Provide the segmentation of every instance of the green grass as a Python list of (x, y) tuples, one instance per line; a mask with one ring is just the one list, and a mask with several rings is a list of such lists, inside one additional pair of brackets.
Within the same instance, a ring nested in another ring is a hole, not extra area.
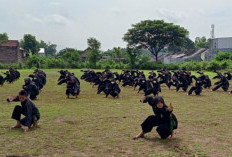
[[(172, 103), (174, 107), (174, 112), (178, 118), (179, 122), (179, 128), (177, 134), (177, 138), (173, 140), (161, 140), (155, 130), (145, 136), (147, 138), (136, 141), (131, 139), (141, 131), (140, 125), (146, 117), (153, 113), (151, 107), (147, 104), (143, 104), (139, 103), (139, 99), (144, 94), (137, 94), (131, 87), (121, 88), (121, 94), (119, 99), (114, 99), (110, 97), (106, 99), (103, 95), (96, 95), (97, 87), (93, 88), (87, 83), (81, 80), (81, 92), (78, 99), (65, 99), (65, 85), (58, 86), (56, 81), (59, 76), (56, 70), (45, 70), (47, 74), (47, 84), (35, 102), (41, 113), (41, 120), (38, 128), (32, 129), (25, 134), (21, 129), (10, 129), (16, 122), (10, 118), (14, 107), (19, 102), (7, 103), (6, 100), (7, 96), (17, 94), (21, 88), (23, 83), (23, 79), (30, 74), (33, 70), (20, 70), (22, 75), (21, 79), (11, 84), (6, 84), (0, 88), (0, 156), (12, 155), (27, 156), (120, 156), (146, 156), (150, 157), (197, 156), (232, 156), (232, 100), (231, 95), (221, 90), (212, 93), (208, 88), (203, 90), (202, 96), (188, 96), (182, 91), (177, 93), (173, 90), (168, 90), (166, 86), (162, 86), (162, 94), (167, 104)], [(70, 70), (79, 77), (83, 74), (78, 70)], [(211, 77), (215, 75), (214, 73), (207, 73)]]

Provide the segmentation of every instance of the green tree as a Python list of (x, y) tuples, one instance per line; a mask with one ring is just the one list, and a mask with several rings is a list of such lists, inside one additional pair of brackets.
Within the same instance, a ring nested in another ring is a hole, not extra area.
[(122, 52), (121, 48), (119, 47), (114, 47), (113, 50), (113, 54), (115, 54), (115, 58), (118, 60), (119, 64), (121, 64)]
[(195, 44), (191, 39), (187, 38), (185, 38), (184, 43), (184, 44), (179, 46), (173, 45), (169, 45), (168, 47), (168, 51), (171, 52), (177, 52), (186, 50), (190, 50), (195, 49)]
[(100, 50), (101, 44), (97, 39), (93, 38), (89, 38), (88, 40), (87, 38), (87, 43), (89, 48), (88, 53), (88, 59), (90, 67), (91, 68), (96, 68), (96, 64), (100, 55)]
[(196, 37), (195, 42), (195, 46), (197, 49), (202, 48), (209, 48), (210, 44), (210, 40), (205, 37)]
[(7, 33), (3, 33), (1, 34), (0, 35), (0, 44), (2, 44), (8, 41), (8, 37)]
[(150, 51), (150, 53), (156, 57), (156, 61), (158, 61), (158, 53), (163, 49), (169, 45), (174, 45), (178, 46), (183, 45), (187, 35), (188, 35), (188, 31), (184, 28), (177, 25), (175, 25), (171, 23), (167, 23), (162, 20), (145, 20), (133, 25), (132, 24), (132, 28), (128, 30), (128, 32), (124, 35), (123, 40), (127, 42), (130, 47), (141, 47), (146, 49)]
[(65, 63), (69, 65), (69, 67), (74, 68), (78, 68), (80, 64), (80, 52), (78, 50), (71, 48), (66, 48), (62, 50), (57, 54), (57, 58), (61, 58), (65, 60), (63, 61), (67, 62)]
[(140, 53), (140, 50), (137, 48), (131, 48), (127, 47), (126, 51), (127, 53), (128, 59), (129, 57), (129, 63), (131, 69), (132, 67), (132, 70), (135, 66), (136, 58)]
[(39, 43), (36, 39), (36, 37), (30, 34), (25, 34), (23, 38), (20, 42), (20, 46), (25, 50), (27, 54), (31, 51), (33, 54), (34, 55), (38, 53), (39, 49)]

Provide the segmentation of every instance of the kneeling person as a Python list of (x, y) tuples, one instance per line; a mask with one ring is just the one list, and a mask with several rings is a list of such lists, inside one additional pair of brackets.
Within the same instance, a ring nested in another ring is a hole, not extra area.
[[(37, 125), (40, 118), (40, 114), (38, 109), (35, 105), (28, 97), (27, 91), (23, 90), (19, 92), (19, 99), (21, 103), (21, 107), (20, 105), (15, 106), (14, 110), (12, 114), (12, 119), (14, 119), (18, 122), (17, 123), (13, 128), (22, 128), (25, 130), (23, 131), (28, 131), (28, 130), (31, 126), (31, 125), (35, 126)], [(26, 117), (22, 119), (21, 119), (21, 114), (22, 114)]]

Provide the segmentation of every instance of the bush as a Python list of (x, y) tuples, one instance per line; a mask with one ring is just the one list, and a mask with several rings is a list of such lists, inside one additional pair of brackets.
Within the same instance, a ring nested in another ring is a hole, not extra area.
[(214, 60), (210, 62), (206, 69), (207, 70), (212, 71), (216, 70), (220, 70), (221, 68), (220, 62), (219, 62), (215, 60)]
[(228, 52), (219, 52), (215, 59), (217, 61), (222, 61), (231, 59), (232, 55), (232, 53)]

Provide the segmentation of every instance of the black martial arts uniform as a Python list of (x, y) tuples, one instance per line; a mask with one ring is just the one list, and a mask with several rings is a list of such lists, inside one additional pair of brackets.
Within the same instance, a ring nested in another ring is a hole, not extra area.
[(1, 74), (0, 77), (0, 86), (4, 86), (3, 85), (5, 81), (5, 80)]
[(97, 94), (99, 94), (105, 90), (109, 83), (110, 85), (111, 81), (104, 78), (104, 79), (99, 82)]
[(203, 79), (203, 87), (205, 88), (209, 88), (213, 85), (212, 84), (210, 79), (207, 75), (204, 81)]
[(116, 82), (113, 82), (109, 83), (104, 91), (104, 92), (106, 95), (107, 98), (109, 94), (110, 95), (113, 97), (117, 97), (121, 91), (121, 90)]
[[(178, 122), (176, 116), (169, 111), (167, 106), (165, 104), (163, 98), (159, 96), (155, 97), (155, 99), (149, 96), (147, 96), (144, 102), (145, 104), (147, 101), (152, 108), (155, 115), (150, 115), (141, 125), (143, 132), (145, 133), (152, 132), (150, 131), (154, 128), (153, 127), (157, 126), (157, 128), (156, 130), (163, 140), (164, 139), (165, 139), (172, 134), (172, 131), (178, 127)], [(157, 105), (160, 100), (164, 105), (163, 108), (158, 108)]]
[[(16, 105), (12, 114), (12, 119), (14, 119), (18, 121), (20, 121), (21, 124), (28, 127), (32, 127), (31, 126), (34, 122), (39, 120), (40, 118), (40, 114), (38, 109), (32, 101), (28, 98), (25, 100), (26, 101), (21, 103), (21, 106), (17, 105), (17, 107)], [(22, 119), (21, 120), (21, 115), (22, 113), (25, 117)]]
[(30, 94), (30, 99), (32, 100), (36, 99), (36, 98), (39, 94), (39, 90), (37, 86), (30, 80), (31, 81), (28, 81), (24, 86), (23, 84), (23, 88), (28, 94), (29, 96)]
[(218, 76), (222, 79), (218, 82), (214, 84), (218, 85), (211, 90), (215, 91), (221, 87), (222, 87), (223, 90), (226, 91), (229, 89), (229, 82), (227, 78), (220, 73), (218, 71)]
[(176, 89), (177, 91), (177, 86), (178, 88), (179, 84), (178, 80), (176, 76), (173, 76), (172, 79), (173, 80), (168, 83), (168, 87), (170, 90), (171, 86), (172, 86), (176, 87)]
[(160, 85), (157, 79), (155, 78), (152, 82), (151, 80), (152, 88), (146, 90), (145, 92), (145, 96), (147, 96), (151, 94), (155, 95), (153, 96), (159, 95), (157, 94), (161, 91), (160, 86)]
[(189, 93), (188, 91), (188, 95), (191, 95), (193, 91), (194, 91), (196, 95), (200, 95), (200, 94), (202, 91), (202, 86), (203, 84), (200, 78), (197, 78), (195, 86), (190, 88)]
[(69, 96), (70, 94), (74, 96), (75, 96), (79, 95), (80, 91), (80, 83), (78, 79), (74, 76), (70, 76), (70, 79), (67, 83), (66, 95)]

